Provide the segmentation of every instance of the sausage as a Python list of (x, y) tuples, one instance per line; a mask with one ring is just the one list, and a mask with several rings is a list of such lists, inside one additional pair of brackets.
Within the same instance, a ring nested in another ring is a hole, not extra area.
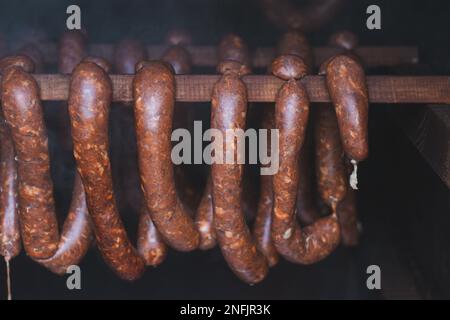
[(68, 266), (79, 262), (86, 252), (89, 246), (91, 238), (91, 229), (87, 216), (84, 198), (84, 189), (76, 178), (70, 212), (66, 220), (61, 238), (59, 236), (58, 227), (54, 210), (53, 189), (50, 173), (48, 150), (48, 140), (36, 81), (26, 72), (32, 69), (20, 67), (26, 65), (33, 66), (29, 58), (18, 56), (15, 62), (14, 57), (8, 58), (11, 67), (5, 69), (2, 85), (2, 98), (5, 118), (11, 130), (17, 160), (19, 212), (21, 231), (25, 249), (28, 255), (54, 272), (60, 274), (65, 273)]
[[(268, 272), (268, 266), (263, 254), (259, 252), (246, 224), (242, 207), (242, 187), (243, 165), (234, 163), (213, 163), (211, 167), (214, 214), (214, 227), (216, 231), (217, 239), (225, 259), (232, 270), (239, 278), (248, 283), (253, 284), (260, 282), (265, 278)], [(224, 138), (222, 142), (218, 147), (228, 153), (232, 152), (233, 160), (237, 157), (237, 144), (235, 140), (227, 141), (226, 136), (226, 131), (232, 129), (244, 129), (246, 124), (247, 102), (247, 90), (240, 76), (250, 73), (248, 49), (240, 37), (233, 35), (228, 35), (221, 42), (219, 46), (219, 57), (221, 62), (217, 69), (222, 75), (218, 82), (213, 86), (211, 114), (211, 128), (219, 130)]]
[[(260, 180), (260, 192), (256, 217), (253, 229), (253, 233), (257, 247), (265, 256), (270, 267), (275, 266), (279, 260), (279, 256), (273, 244), (271, 236), (272, 213), (273, 205), (273, 198), (272, 175), (261, 175)], [(268, 129), (267, 139), (271, 142), (271, 131), (274, 127), (274, 111), (272, 106), (265, 107), (261, 110), (262, 114), (261, 129)], [(267, 142), (267, 154), (271, 153), (271, 145)]]
[(300, 32), (296, 31), (288, 31), (282, 35), (277, 45), (277, 55), (295, 55), (300, 57), (305, 62), (307, 69), (307, 73), (310, 74), (314, 65), (314, 61), (313, 52), (308, 40), (304, 34)]
[(167, 247), (164, 242), (161, 235), (156, 228), (151, 218), (150, 214), (147, 210), (146, 206), (143, 204), (141, 207), (141, 211), (139, 220), (138, 237), (138, 241), (137, 248), (139, 253), (143, 258), (147, 266), (157, 266), (161, 264), (165, 259), (167, 254)]
[[(122, 148), (121, 153), (122, 157), (119, 160), (121, 168), (119, 169), (121, 177), (122, 190), (128, 206), (139, 211), (138, 239), (137, 246), (138, 253), (143, 257), (146, 265), (151, 266), (156, 266), (160, 264), (166, 259), (167, 248), (160, 234), (156, 228), (146, 207), (142, 199), (143, 197), (141, 188), (136, 188), (139, 184), (139, 174), (137, 170), (137, 153), (135, 148), (129, 146), (134, 144), (135, 137), (133, 112), (123, 109), (119, 109), (121, 119), (120, 124), (122, 133), (120, 138), (129, 140)], [(115, 68), (118, 73), (125, 74), (134, 74), (136, 65), (140, 62), (147, 60), (147, 53), (145, 48), (142, 43), (132, 39), (124, 39), (116, 46), (114, 56)]]
[[(52, 195), (52, 185), (50, 174), (47, 139), (39, 95), (39, 89), (33, 77), (26, 72), (32, 69), (23, 68), (24, 64), (32, 66), (32, 61), (23, 56), (18, 56), (16, 65), (14, 57), (6, 58), (10, 66), (3, 70), (2, 87), (2, 98), (4, 115), (11, 131), (17, 158), (19, 182), (18, 188), (19, 202), (19, 211), (23, 241), (27, 254), (33, 258), (39, 259), (48, 258), (57, 251), (59, 236)], [(4, 59), (0, 63), (0, 67), (6, 63)]]
[(276, 98), (275, 111), (275, 126), (279, 131), (279, 170), (273, 177), (274, 206), (272, 220), (272, 238), (279, 253), (289, 261), (302, 264), (311, 264), (324, 258), (334, 250), (339, 242), (339, 228), (335, 214), (318, 220), (302, 230), (295, 218), (296, 199), (298, 188), (299, 174), (298, 162), (303, 141), (309, 113), (309, 103), (305, 88), (295, 80), (302, 78), (306, 73), (307, 67), (300, 57), (292, 55), (286, 55), (276, 58), (272, 64), (273, 74), (281, 79), (286, 81), (279, 90)]
[[(344, 198), (337, 204), (336, 211), (341, 231), (341, 236), (342, 244), (346, 246), (354, 246), (358, 245), (359, 239), (359, 235), (360, 231), (358, 218), (357, 214), (356, 199), (356, 194), (354, 190), (350, 187), (350, 184), (347, 185), (347, 192)], [(346, 158), (344, 161), (346, 165), (347, 173), (351, 171), (352, 164)]]
[(117, 209), (113, 191), (111, 168), (108, 153), (109, 149), (108, 128), (109, 109), (112, 97), (112, 84), (106, 72), (99, 66), (91, 62), (82, 62), (77, 66), (72, 74), (68, 102), (74, 148), (74, 152), (77, 168), (85, 188), (88, 211), (93, 222), (97, 245), (107, 263), (123, 280), (136, 280), (143, 272), (145, 267), (144, 260), (137, 252), (130, 242), (128, 238)]
[(362, 161), (368, 156), (368, 93), (365, 78), (364, 71), (361, 65), (348, 55), (338, 55), (331, 60), (326, 67), (327, 86), (334, 105), (339, 126), (339, 131), (344, 151), (349, 158), (356, 161)]
[(343, 200), (338, 203), (337, 206), (336, 211), (340, 227), (342, 244), (350, 247), (358, 245), (359, 239), (359, 230), (357, 214), (356, 201), (356, 196), (355, 192), (352, 188), (348, 188), (347, 193)]
[(180, 251), (190, 251), (196, 249), (199, 243), (199, 235), (192, 220), (187, 208), (180, 200), (175, 187), (173, 166), (171, 159), (171, 136), (173, 115), (175, 100), (175, 78), (171, 66), (163, 62), (146, 62), (138, 65), (136, 75), (133, 81), (133, 86), (135, 121), (138, 149), (138, 159), (142, 186), (147, 207), (157, 228), (161, 233), (167, 244)]
[(10, 131), (6, 124), (2, 114), (0, 114), (0, 174), (1, 191), (0, 196), (0, 254), (8, 261), (17, 256), (21, 250), (21, 242), (19, 225), (17, 191), (17, 168), (15, 160), (15, 153)]
[(262, 0), (263, 11), (271, 22), (280, 28), (287, 29), (301, 30), (305, 32), (313, 31), (330, 22), (335, 15), (340, 11), (346, 0), (315, 0), (309, 1), (306, 5), (299, 7), (291, 0)]
[(311, 139), (309, 139), (308, 132), (306, 134), (304, 143), (300, 152), (298, 167), (300, 180), (299, 178), (296, 204), (297, 216), (302, 225), (307, 226), (312, 224), (321, 217), (314, 201), (313, 186), (314, 172), (311, 165)]
[(344, 154), (342, 150), (338, 129), (336, 116), (332, 107), (329, 104), (317, 105), (315, 117), (316, 122), (315, 129), (315, 149), (316, 169), (317, 185), (320, 196), (327, 205), (333, 209), (333, 213), (335, 213), (337, 204), (344, 199), (347, 191), (346, 170), (344, 163)]

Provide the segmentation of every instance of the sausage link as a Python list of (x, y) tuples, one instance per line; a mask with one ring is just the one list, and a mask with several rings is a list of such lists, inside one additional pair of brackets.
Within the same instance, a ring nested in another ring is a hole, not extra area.
[(16, 65), (13, 58), (9, 58), (10, 67), (4, 72), (2, 95), (5, 117), (11, 130), (18, 166), (18, 179), (19, 213), (21, 229), (25, 249), (28, 255), (54, 272), (61, 274), (65, 273), (68, 266), (79, 262), (88, 249), (91, 239), (91, 231), (85, 203), (83, 187), (76, 176), (70, 212), (63, 227), (63, 233), (60, 239), (54, 209), (53, 186), (50, 176), (47, 135), (36, 82), (26, 71), (17, 65), (25, 65), (22, 57), (18, 56)]
[(166, 242), (175, 249), (182, 251), (190, 251), (196, 249), (199, 243), (199, 235), (187, 209), (179, 199), (174, 181), (174, 172), (171, 158), (171, 135), (173, 115), (175, 100), (175, 78), (170, 66), (162, 62), (148, 62), (139, 65), (133, 84), (133, 91), (135, 103), (135, 121), (138, 149), (138, 159), (141, 177), (141, 181), (147, 206), (154, 222)]
[(327, 86), (334, 105), (339, 126), (339, 130), (344, 151), (350, 160), (360, 161), (364, 160), (368, 154), (368, 93), (366, 84), (364, 71), (362, 67), (356, 60), (346, 54), (336, 56), (327, 64), (326, 69)]
[(128, 280), (133, 280), (139, 277), (144, 271), (144, 262), (130, 242), (128, 238), (117, 209), (113, 191), (111, 168), (108, 153), (109, 148), (108, 129), (109, 110), (112, 97), (112, 85), (107, 73), (99, 66), (91, 62), (82, 62), (75, 69), (72, 75), (69, 94), (69, 110), (74, 148), (74, 154), (78, 170), (85, 188), (88, 209), (93, 222), (98, 247), (108, 265), (122, 278)]
[(15, 152), (10, 131), (6, 124), (2, 114), (0, 114), (0, 141), (1, 145), (0, 156), (0, 181), (1, 185), (0, 202), (0, 254), (8, 261), (17, 256), (21, 250), (21, 242), (19, 225), (17, 193), (17, 168), (15, 160)]
[(306, 65), (307, 69), (307, 73), (310, 74), (314, 65), (314, 58), (312, 49), (307, 38), (303, 33), (296, 31), (290, 31), (283, 34), (279, 41), (277, 45), (277, 55), (294, 55), (298, 56), (303, 60)]
[(272, 229), (272, 237), (278, 252), (289, 261), (302, 264), (311, 264), (324, 258), (335, 249), (339, 241), (339, 228), (335, 214), (318, 220), (313, 224), (302, 230), (296, 220), (295, 211), (299, 179), (304, 179), (300, 177), (298, 163), (303, 141), (309, 114), (309, 103), (305, 88), (295, 80), (305, 76), (307, 68), (303, 61), (298, 56), (288, 55), (277, 58), (272, 65), (273, 74), (286, 81), (280, 89), (276, 98), (275, 119), (275, 126), (279, 131), (279, 170), (273, 177), (274, 203)]
[[(33, 77), (22, 68), (13, 62), (14, 57), (9, 57), (10, 67), (3, 71), (2, 86), (2, 92), (3, 112), (11, 131), (17, 158), (19, 182), (18, 186), (19, 204), (19, 211), (23, 241), (25, 249), (28, 255), (36, 259), (42, 259), (50, 257), (57, 251), (59, 235), (52, 194), (53, 187), (50, 175), (48, 148), (48, 143), (39, 95), (39, 89)], [(18, 56), (20, 60), (26, 58)], [(28, 63), (32, 65), (31, 59)], [(3, 60), (0, 65), (4, 64)]]
[[(248, 283), (253, 284), (261, 281), (267, 276), (268, 268), (264, 255), (259, 252), (246, 224), (242, 208), (242, 187), (243, 165), (234, 163), (213, 163), (211, 167), (214, 213), (214, 225), (221, 250), (229, 266), (238, 277)], [(238, 152), (236, 139), (225, 139), (227, 130), (245, 129), (247, 108), (247, 91), (245, 85), (240, 77), (250, 72), (248, 65), (249, 61), (248, 52), (244, 43), (238, 36), (230, 35), (223, 39), (219, 46), (219, 56), (222, 61), (218, 67), (218, 71), (223, 75), (214, 86), (212, 96), (211, 121), (211, 128), (219, 130), (224, 138), (219, 148), (227, 153), (232, 152), (233, 159), (237, 159)]]
[(302, 225), (307, 226), (312, 224), (321, 217), (314, 201), (313, 186), (314, 173), (311, 165), (311, 139), (309, 139), (308, 130), (307, 130), (305, 140), (302, 148), (300, 152), (298, 167), (299, 173), (299, 177), (296, 206), (297, 216)]
[(145, 205), (141, 205), (141, 210), (139, 222), (138, 235), (138, 244), (137, 246), (139, 254), (142, 256), (148, 266), (157, 266), (162, 263), (165, 259), (167, 254), (167, 247), (164, 242), (161, 235), (152, 221), (151, 216), (147, 209)]
[(317, 181), (319, 194), (326, 204), (333, 209), (333, 213), (335, 213), (336, 205), (343, 200), (347, 192), (346, 169), (344, 165), (344, 154), (342, 150), (337, 122), (336, 115), (331, 105), (326, 104), (317, 106), (315, 116), (316, 123), (315, 128), (315, 136), (316, 170)]
[[(336, 210), (337, 215), (340, 226), (341, 232), (342, 244), (346, 246), (356, 246), (359, 241), (359, 225), (357, 212), (356, 199), (356, 194), (354, 190), (353, 190), (348, 183), (347, 188), (347, 192), (343, 200), (338, 203)], [(350, 162), (345, 158), (346, 168), (347, 166), (347, 172), (350, 172), (352, 166)]]
[[(260, 193), (256, 218), (254, 223), (253, 232), (257, 247), (265, 256), (270, 267), (275, 266), (279, 260), (279, 256), (273, 244), (271, 236), (272, 213), (273, 205), (273, 196), (272, 175), (261, 175), (260, 180)], [(261, 129), (268, 129), (267, 139), (271, 142), (271, 129), (275, 128), (274, 119), (274, 111), (272, 106), (264, 107), (261, 125)], [(271, 145), (267, 142), (267, 154), (271, 153)]]

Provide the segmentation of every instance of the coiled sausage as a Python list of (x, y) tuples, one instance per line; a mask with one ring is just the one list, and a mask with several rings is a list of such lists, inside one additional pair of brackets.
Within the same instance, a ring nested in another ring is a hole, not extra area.
[[(9, 67), (3, 72), (2, 91), (3, 111), (12, 135), (18, 168), (18, 183), (19, 213), (22, 237), (25, 249), (28, 255), (51, 270), (56, 273), (65, 273), (68, 265), (77, 264), (87, 251), (91, 237), (91, 230), (87, 216), (83, 189), (81, 183), (76, 179), (70, 212), (64, 226), (62, 237), (60, 238), (54, 209), (53, 186), (50, 175), (47, 135), (37, 85), (33, 77), (27, 73), (32, 70), (32, 61), (25, 56), (8, 57)], [(1, 61), (0, 66), (6, 61)]]
[[(275, 266), (279, 260), (279, 256), (273, 244), (271, 234), (273, 199), (272, 175), (261, 175), (260, 180), (260, 192), (256, 217), (253, 229), (253, 232), (257, 247), (265, 256), (270, 267)], [(274, 119), (274, 108), (270, 105), (260, 111), (263, 112), (261, 124), (261, 129), (266, 129), (268, 133), (267, 136), (268, 141), (271, 141), (271, 130), (275, 128)], [(271, 149), (271, 145), (267, 142), (267, 154), (272, 153)]]
[[(228, 264), (235, 274), (244, 281), (251, 284), (257, 283), (263, 280), (267, 274), (268, 268), (265, 258), (257, 249), (245, 221), (241, 205), (242, 197), (242, 185), (243, 165), (238, 164), (234, 163), (213, 163), (211, 167), (214, 213), (214, 225), (221, 250)], [(214, 86), (212, 95), (211, 128), (219, 130), (225, 138), (227, 130), (236, 130), (245, 128), (247, 108), (247, 90), (240, 77), (251, 72), (248, 66), (249, 60), (248, 53), (245, 45), (241, 39), (234, 35), (228, 35), (221, 42), (219, 46), (219, 56), (222, 62), (218, 65), (218, 70), (222, 75), (220, 79)], [(223, 150), (234, 159), (238, 157), (237, 142), (233, 139), (225, 139), (218, 145), (219, 150)]]
[(305, 130), (309, 114), (309, 103), (305, 88), (295, 80), (302, 78), (306, 73), (307, 67), (300, 57), (292, 55), (286, 55), (276, 58), (272, 64), (273, 74), (281, 79), (286, 81), (280, 89), (277, 95), (275, 113), (275, 126), (279, 131), (280, 142), (279, 147), (279, 171), (273, 176), (274, 203), (272, 229), (272, 237), (278, 252), (289, 261), (304, 264), (309, 264), (319, 261), (331, 253), (339, 243), (339, 228), (335, 214), (318, 220), (313, 224), (302, 230), (296, 221), (295, 210), (298, 187), (299, 175), (298, 164), (300, 153), (304, 138)]
[(141, 180), (147, 207), (156, 226), (167, 243), (174, 248), (181, 251), (190, 251), (196, 249), (199, 243), (199, 235), (185, 205), (180, 200), (176, 191), (171, 154), (171, 135), (174, 105), (175, 101), (175, 78), (170, 65), (162, 62), (148, 62), (139, 65), (133, 83), (133, 91), (135, 103), (135, 120), (138, 148), (138, 157)]
[(122, 278), (128, 280), (133, 280), (139, 277), (144, 271), (144, 261), (131, 244), (128, 238), (117, 209), (113, 191), (111, 169), (108, 153), (109, 148), (108, 129), (108, 122), (109, 110), (112, 97), (112, 85), (106, 72), (99, 66), (91, 62), (82, 62), (75, 68), (71, 79), (69, 97), (69, 108), (76, 165), (86, 191), (86, 197), (89, 213), (93, 221), (97, 245), (108, 265)]

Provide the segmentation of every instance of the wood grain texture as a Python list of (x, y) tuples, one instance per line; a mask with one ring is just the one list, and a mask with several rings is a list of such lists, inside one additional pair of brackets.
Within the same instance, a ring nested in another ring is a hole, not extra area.
[[(369, 99), (371, 103), (421, 103), (450, 104), (450, 85), (449, 78), (444, 76), (368, 76), (367, 81), (369, 92)], [(215, 75), (178, 75), (176, 79), (177, 90), (176, 99), (181, 102), (205, 102), (210, 101), (212, 89), (219, 76)], [(248, 101), (253, 102), (273, 102), (280, 86), (284, 83), (275, 77), (266, 75), (252, 75), (243, 77), (248, 90)], [(34, 75), (40, 87), (42, 100), (67, 100), (70, 76), (55, 74)], [(324, 76), (308, 76), (301, 80), (306, 87), (311, 102), (331, 102), (326, 86)], [(132, 94), (131, 87), (133, 75), (111, 75), (114, 93), (113, 101), (132, 101)]]
[(446, 185), (450, 189), (450, 106), (438, 105), (430, 105), (407, 110), (399, 110), (395, 115), (396, 120), (400, 125), (408, 137), (429, 164)]
[[(400, 47), (360, 47), (355, 50), (356, 54), (361, 57), (366, 67), (389, 66), (393, 66), (403, 64), (416, 64), (419, 60), (418, 48), (414, 47), (398, 46)], [(213, 67), (217, 66), (217, 47), (213, 46), (186, 46), (192, 57), (192, 62), (194, 66)], [(270, 64), (274, 58), (275, 54), (274, 48), (270, 47), (261, 47), (256, 49), (252, 52), (253, 56), (253, 67), (262, 68)], [(89, 48), (89, 54), (102, 57), (111, 61), (114, 47), (112, 44), (92, 44)], [(329, 47), (315, 47), (313, 51), (316, 67), (328, 58), (338, 53), (340, 49)], [(52, 64), (56, 63), (55, 59), (57, 56), (57, 45), (50, 43), (41, 45), (41, 47), (48, 64)], [(164, 45), (153, 45), (147, 47), (148, 54), (150, 59), (158, 59), (168, 47)]]

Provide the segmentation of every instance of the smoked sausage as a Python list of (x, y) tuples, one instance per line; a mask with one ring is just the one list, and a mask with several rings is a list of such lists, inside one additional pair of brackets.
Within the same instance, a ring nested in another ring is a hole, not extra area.
[(170, 65), (163, 62), (147, 62), (138, 65), (136, 75), (133, 81), (133, 92), (135, 103), (134, 110), (138, 149), (138, 159), (142, 186), (147, 207), (157, 228), (161, 233), (167, 244), (180, 251), (190, 251), (196, 249), (199, 243), (199, 236), (188, 209), (180, 200), (175, 187), (173, 164), (171, 158), (171, 139), (173, 115), (175, 100), (175, 80), (173, 70)]
[(69, 96), (69, 110), (74, 148), (74, 154), (78, 171), (85, 189), (88, 210), (93, 222), (97, 245), (107, 263), (123, 280), (135, 280), (143, 273), (145, 266), (143, 258), (139, 255), (128, 239), (127, 235), (118, 212), (114, 196), (110, 162), (108, 154), (109, 149), (108, 128), (109, 109), (112, 97), (112, 87), (110, 79), (106, 71), (96, 64), (91, 62), (82, 62), (75, 69), (71, 78)]
[(273, 177), (274, 206), (272, 220), (272, 237), (278, 252), (289, 261), (302, 264), (311, 264), (323, 259), (335, 249), (339, 242), (339, 228), (335, 214), (318, 220), (302, 230), (296, 220), (295, 211), (298, 186), (299, 176), (298, 163), (301, 149), (303, 144), (304, 136), (309, 114), (309, 103), (305, 88), (297, 80), (306, 75), (307, 67), (300, 57), (293, 55), (285, 55), (277, 58), (272, 64), (273, 74), (286, 82), (280, 88), (276, 98), (275, 111), (275, 126), (279, 131), (279, 170)]
[[(32, 70), (32, 63), (29, 58), (21, 56), (7, 58), (9, 65), (3, 72), (2, 91), (3, 111), (12, 135), (18, 168), (18, 186), (19, 212), (21, 231), (25, 249), (28, 255), (54, 272), (60, 274), (65, 273), (68, 266), (79, 262), (86, 252), (89, 246), (91, 238), (91, 230), (86, 210), (83, 186), (76, 177), (70, 212), (63, 227), (63, 233), (60, 239), (54, 208), (53, 185), (50, 175), (48, 148), (48, 139), (44, 122), (37, 84), (32, 76), (28, 72)], [(5, 59), (0, 62), (0, 66), (5, 64)]]
[(223, 75), (213, 87), (211, 115), (211, 128), (218, 130), (224, 138), (222, 143), (216, 142), (218, 149), (225, 152), (224, 159), (228, 157), (232, 159), (231, 163), (213, 163), (211, 167), (214, 213), (214, 225), (221, 250), (229, 266), (238, 277), (247, 283), (254, 284), (263, 280), (267, 274), (268, 268), (265, 257), (258, 250), (246, 224), (241, 204), (242, 200), (242, 187), (243, 165), (235, 163), (238, 157), (237, 142), (233, 139), (226, 139), (226, 132), (232, 130), (245, 129), (247, 108), (247, 91), (241, 77), (250, 72), (248, 65), (249, 61), (248, 50), (240, 37), (233, 35), (228, 35), (221, 42), (219, 46), (219, 55), (221, 62), (218, 67), (218, 72)]

